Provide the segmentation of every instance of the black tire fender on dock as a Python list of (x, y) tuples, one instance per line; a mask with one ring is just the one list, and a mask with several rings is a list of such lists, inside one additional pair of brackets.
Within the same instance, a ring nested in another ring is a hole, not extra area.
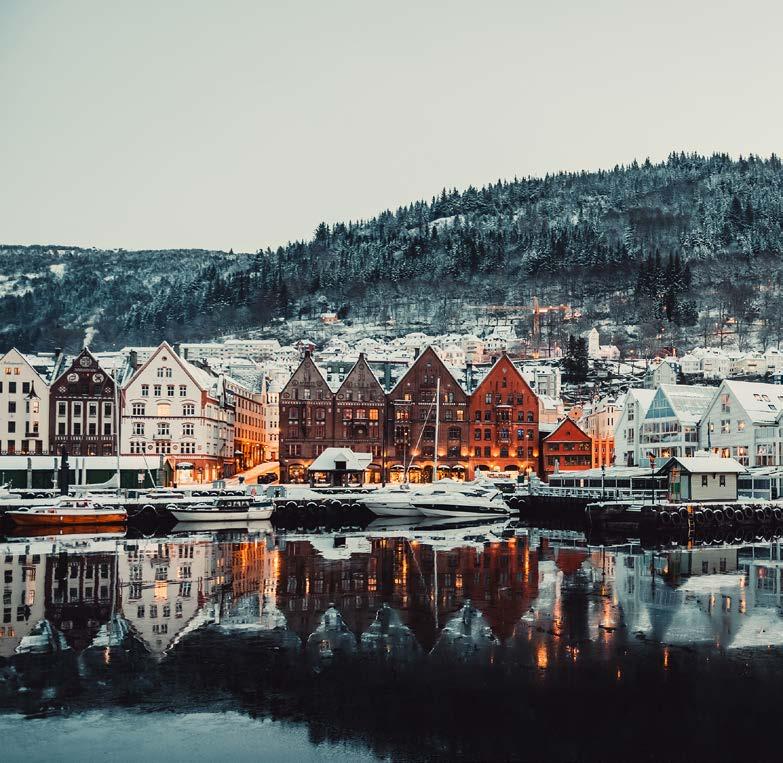
[(700, 511), (694, 511), (694, 521), (697, 526), (702, 526), (706, 524), (704, 512)]
[(669, 512), (672, 526), (679, 526), (682, 522), (682, 518), (679, 512), (675, 511), (676, 512)]
[(754, 515), (753, 509), (750, 506), (746, 505), (743, 508), (743, 512), (746, 520), (752, 520)]
[(717, 508), (713, 510), (713, 514), (715, 521), (716, 525), (723, 525), (726, 520), (725, 514), (721, 508)]
[(659, 520), (662, 525), (668, 526), (672, 524), (672, 517), (668, 511), (659, 511), (658, 516)]
[(772, 511), (774, 519), (779, 522), (783, 519), (783, 509), (782, 511), (780, 507), (775, 507)]

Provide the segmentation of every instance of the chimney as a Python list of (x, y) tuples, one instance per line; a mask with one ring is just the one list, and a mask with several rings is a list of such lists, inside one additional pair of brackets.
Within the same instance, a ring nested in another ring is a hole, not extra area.
[(468, 392), (472, 392), (473, 374), (473, 365), (471, 361), (466, 361), (466, 374), (465, 372), (466, 385)]
[(129, 365), (134, 372), (137, 368), (138, 359), (138, 355), (136, 350), (130, 350), (129, 355)]

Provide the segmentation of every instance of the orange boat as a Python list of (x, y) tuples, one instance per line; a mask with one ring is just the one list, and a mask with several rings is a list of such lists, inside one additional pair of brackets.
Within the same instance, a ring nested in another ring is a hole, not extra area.
[(127, 521), (127, 511), (123, 508), (107, 507), (90, 500), (63, 497), (49, 506), (33, 506), (7, 511), (4, 515), (17, 526), (45, 526), (49, 527), (71, 525), (124, 525)]

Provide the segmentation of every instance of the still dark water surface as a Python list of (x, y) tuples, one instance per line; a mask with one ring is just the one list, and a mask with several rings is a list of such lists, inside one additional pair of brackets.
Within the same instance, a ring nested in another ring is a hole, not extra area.
[(780, 541), (765, 539), (645, 548), (632, 542), (608, 546), (590, 545), (580, 533), (503, 525), (374, 525), (358, 531), (278, 532), (266, 524), (246, 530), (186, 530), (148, 539), (94, 534), (0, 540), (3, 604), (0, 628), (0, 760), (338, 760), (748, 760), (777, 758), (783, 676)]

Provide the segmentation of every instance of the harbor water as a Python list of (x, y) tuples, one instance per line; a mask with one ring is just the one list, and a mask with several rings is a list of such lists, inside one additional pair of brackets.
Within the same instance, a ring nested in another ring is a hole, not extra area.
[(366, 760), (749, 760), (776, 756), (776, 725), (783, 668), (781, 598), (782, 545), (775, 536), (646, 547), (630, 538), (598, 546), (579, 532), (520, 526), (506, 521), (473, 525), (398, 521), (359, 529), (275, 530), (270, 526), (188, 529), (145, 538), (100, 531), (0, 540), (3, 603), (0, 627), (0, 735), (3, 760)]

